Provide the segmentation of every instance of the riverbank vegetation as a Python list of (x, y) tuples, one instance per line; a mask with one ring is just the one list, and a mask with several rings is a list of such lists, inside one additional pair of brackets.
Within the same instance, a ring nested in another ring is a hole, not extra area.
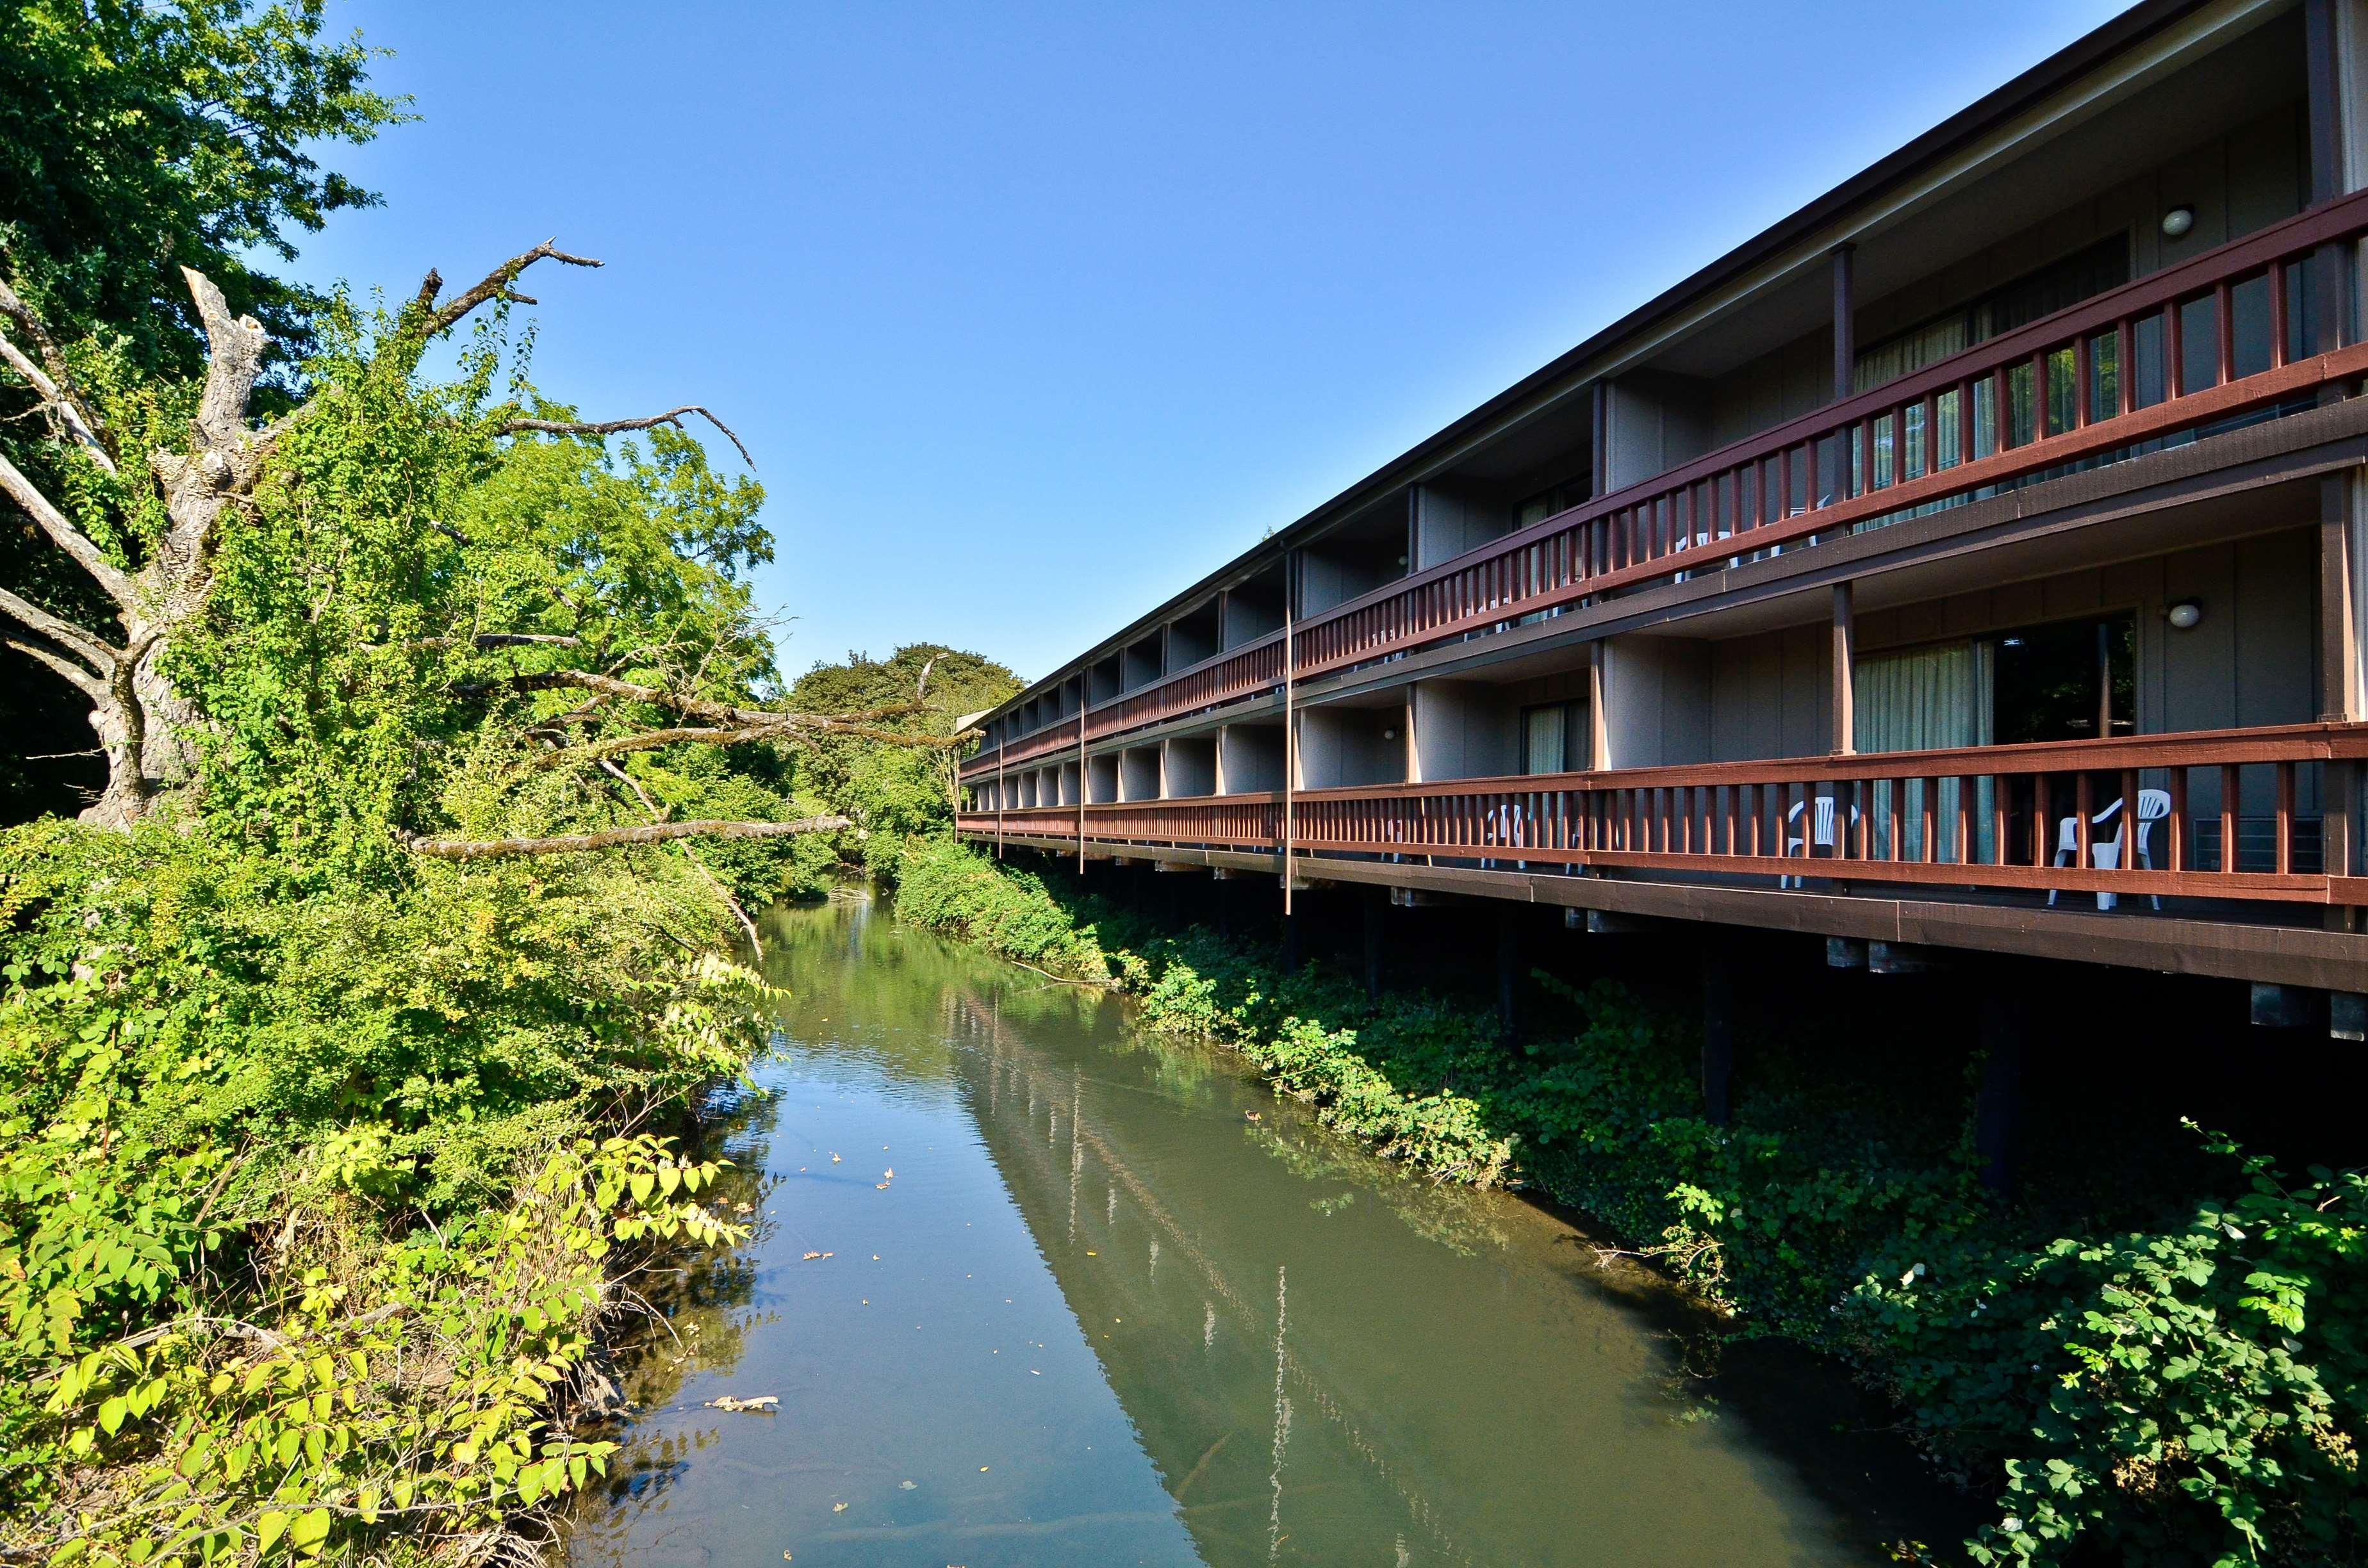
[(1564, 993), (1558, 1024), (1508, 1049), (1489, 1009), (1467, 996), (1366, 993), (1320, 962), (1285, 973), (1277, 949), (1198, 926), (1178, 929), (1084, 891), (1064, 870), (1020, 870), (945, 840), (906, 845), (895, 866), (899, 915), (1028, 963), (1130, 991), (1153, 1026), (1216, 1038), (1339, 1129), (1445, 1180), (1522, 1183), (1592, 1216), (1730, 1313), (1737, 1333), (1782, 1335), (1839, 1358), (1890, 1397), (1916, 1437), (1969, 1486), (1998, 1496), (1996, 1519), (1962, 1551), (1975, 1562), (2348, 1562), (2368, 1537), (2357, 1449), (2368, 1412), (2361, 1303), (2368, 1299), (2368, 1184), (2358, 1172), (2282, 1173), (2269, 1161), (2198, 1131), (2219, 1177), (2215, 1194), (2148, 1208), (2116, 1195), (2077, 1229), (1987, 1197), (1971, 1152), (1971, 1083), (1939, 1107), (1903, 1106), (1805, 1073), (1772, 1074), (1722, 1128), (1702, 1117), (1691, 1029), (1611, 983)]

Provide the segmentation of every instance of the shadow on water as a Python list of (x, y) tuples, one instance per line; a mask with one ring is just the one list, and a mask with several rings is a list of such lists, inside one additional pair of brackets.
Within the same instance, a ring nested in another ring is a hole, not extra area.
[[(721, 1191), (760, 1224), (747, 1246), (641, 1283), (660, 1315), (620, 1359), (632, 1408), (612, 1483), (576, 1510), (569, 1553), (577, 1562), (1019, 1563), (1876, 1563), (1899, 1539), (1954, 1540), (1964, 1518), (1828, 1368), (1752, 1346), (1717, 1356), (1712, 1326), (1643, 1268), (1604, 1263), (1573, 1219), (1514, 1197), (1438, 1186), (1371, 1157), (1252, 1081), (1227, 1052), (1138, 1030), (1123, 1001), (987, 960), (847, 901), (772, 917), (773, 975), (794, 990), (761, 1089), (711, 1105), (707, 1137), (738, 1164)], [(723, 1393), (778, 1395), (779, 1415), (723, 1415), (702, 1403)]]

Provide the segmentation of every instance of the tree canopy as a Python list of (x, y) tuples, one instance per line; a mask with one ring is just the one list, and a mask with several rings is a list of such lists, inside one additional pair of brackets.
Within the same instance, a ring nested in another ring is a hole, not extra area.
[[(317, 160), (323, 148), (366, 142), (407, 117), (405, 101), (370, 87), (374, 52), (354, 38), (330, 39), (321, 0), (258, 6), (247, 0), (23, 0), (0, 10), (0, 274), (63, 341), (103, 345), (113, 362), (137, 375), (194, 378), (203, 362), (203, 324), (177, 267), (192, 267), (220, 284), (232, 310), (256, 317), (275, 347), (263, 393), (281, 398), (322, 299), (268, 267), (338, 210), (373, 204), (378, 198)], [(0, 727), (30, 744), (0, 755), (0, 821), (59, 807), (101, 781), (80, 694), (16, 651), (0, 649)], [(0, 587), (83, 619), (108, 614), (107, 601), (20, 510), (0, 507)], [(37, 413), (41, 394), (21, 378), (0, 374), (0, 455), (45, 486), (62, 481)]]

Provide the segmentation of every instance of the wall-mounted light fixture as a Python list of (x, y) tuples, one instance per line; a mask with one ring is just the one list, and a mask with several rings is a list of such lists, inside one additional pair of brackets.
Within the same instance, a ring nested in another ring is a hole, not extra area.
[(1382, 738), (1385, 740), (1395, 740), (1397, 732), (1392, 728), (1384, 728), (1382, 733)]
[(2192, 205), (2182, 204), (2169, 209), (2163, 216), (2160, 222), (2161, 232), (2167, 238), (2179, 239), (2190, 233), (2195, 222), (2195, 210)]
[(2166, 619), (2173, 628), (2182, 631), (2191, 630), (2200, 623), (2203, 616), (2203, 609), (2199, 600), (2188, 598), (2172, 603), (2166, 611)]

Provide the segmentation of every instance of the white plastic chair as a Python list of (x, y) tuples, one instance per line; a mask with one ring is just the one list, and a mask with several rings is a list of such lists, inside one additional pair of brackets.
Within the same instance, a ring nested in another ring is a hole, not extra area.
[[(1527, 810), (1521, 802), (1510, 801), (1491, 809), (1486, 813), (1484, 841), (1490, 846), (1501, 846), (1518, 848), (1525, 846)], [(1482, 858), (1481, 864), (1484, 869), (1494, 869), (1497, 863), (1494, 858)], [(1526, 870), (1526, 860), (1515, 862), (1517, 869)]]
[[(1815, 848), (1832, 850), (1835, 846), (1836, 799), (1830, 795), (1818, 795), (1806, 801), (1795, 801), (1785, 815), (1788, 826), (1798, 827), (1805, 806), (1814, 806), (1809, 837)], [(1788, 858), (1800, 855), (1804, 847), (1804, 837), (1796, 833), (1785, 839), (1785, 854)], [(1780, 888), (1803, 886), (1803, 878), (1795, 873), (1780, 876)], [(1858, 808), (1854, 805), (1850, 808), (1850, 820), (1854, 824), (1859, 818)]]
[[(2119, 797), (2091, 817), (2090, 855), (2094, 869), (2112, 869), (2119, 867), (2126, 823), (2122, 816), (2123, 802)], [(2172, 804), (2167, 790), (2142, 788), (2138, 792), (2135, 864), (2152, 870), (2150, 842), (2153, 823), (2169, 817)], [(2060, 820), (2057, 849), (2053, 863), (2059, 868), (2078, 858), (2078, 817), (2067, 816)], [(2096, 895), (2099, 910), (2112, 910), (2117, 906), (2117, 894), (2102, 891)], [(2111, 839), (2099, 839), (2095, 830), (2110, 822), (2115, 826)], [(2055, 906), (2059, 892), (2051, 889), (2047, 903)], [(2160, 895), (2150, 895), (2153, 908), (2161, 909)]]

